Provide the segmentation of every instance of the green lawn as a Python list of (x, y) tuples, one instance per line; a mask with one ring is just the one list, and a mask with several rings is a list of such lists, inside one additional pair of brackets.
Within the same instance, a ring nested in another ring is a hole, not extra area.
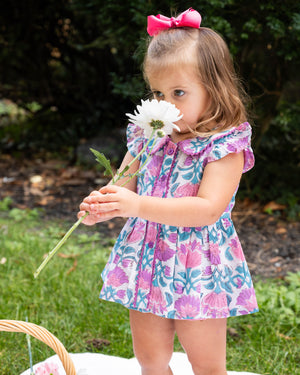
[[(46, 221), (40, 218), (37, 211), (10, 210), (2, 201), (0, 208), (0, 319), (27, 320), (45, 327), (63, 342), (68, 352), (80, 352), (93, 351), (130, 358), (133, 354), (132, 350), (128, 311), (119, 305), (98, 300), (98, 296), (101, 284), (100, 273), (105, 263), (114, 240), (100, 237), (96, 227), (87, 227), (82, 225), (78, 228), (60, 251), (65, 254), (78, 256), (71, 258), (63, 258), (56, 255), (35, 281), (33, 273), (41, 262), (44, 254), (53, 248), (66, 231), (74, 223), (66, 223), (62, 221)], [(266, 282), (256, 282), (256, 289), (261, 312), (250, 316), (229, 319), (228, 352), (228, 370), (256, 372), (260, 374), (285, 375), (300, 374), (299, 367), (300, 273), (290, 275), (283, 281), (270, 280)], [(0, 375), (17, 375), (29, 367), (29, 363), (26, 338), (25, 334), (0, 332)], [(54, 354), (51, 348), (32, 337), (31, 341), (34, 364)], [(93, 339), (102, 339), (110, 341), (110, 345), (94, 348), (87, 343)], [(174, 350), (181, 350), (177, 341)], [(76, 258), (77, 266), (72, 270)]]

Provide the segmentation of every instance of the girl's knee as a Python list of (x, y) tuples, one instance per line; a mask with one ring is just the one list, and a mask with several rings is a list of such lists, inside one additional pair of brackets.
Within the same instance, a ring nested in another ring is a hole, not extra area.
[(142, 372), (148, 374), (169, 374), (168, 367), (169, 369), (169, 364), (173, 351), (173, 343), (175, 331), (173, 322), (167, 319), (158, 317), (151, 314), (146, 314), (134, 311), (130, 311), (130, 316), (132, 335), (134, 352), (135, 356), (143, 369), (148, 369)]
[(216, 320), (178, 322), (176, 325), (177, 334), (180, 342), (184, 349), (192, 366), (195, 375), (226, 375), (226, 319), (214, 319)]
[(226, 370), (218, 369), (202, 368), (195, 368), (193, 367), (192, 366), (194, 375), (227, 375), (227, 371)]
[(200, 363), (199, 360), (193, 360), (189, 358), (193, 371), (194, 375), (227, 375), (226, 366), (221, 364), (217, 364), (213, 362), (211, 363)]
[(161, 352), (156, 351), (154, 347), (152, 351), (146, 350), (142, 347), (134, 347), (134, 354), (138, 361), (141, 366), (141, 367), (152, 368), (150, 367), (157, 368), (168, 368), (168, 366), (172, 356), (172, 351), (168, 352), (168, 351)]
[(153, 353), (152, 355), (149, 353), (143, 353), (142, 351), (136, 350), (135, 351), (135, 356), (137, 359), (142, 369), (142, 374), (171, 374), (170, 367), (169, 369), (169, 364), (171, 357), (172, 356), (166, 353)]

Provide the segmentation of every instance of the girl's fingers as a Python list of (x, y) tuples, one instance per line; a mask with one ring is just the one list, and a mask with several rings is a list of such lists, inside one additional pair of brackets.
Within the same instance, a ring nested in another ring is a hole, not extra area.
[(118, 206), (113, 193), (117, 192), (119, 188), (115, 188), (112, 184), (111, 186), (104, 187), (99, 191), (93, 191), (85, 198), (83, 200), (79, 206), (80, 211), (78, 212), (77, 217), (80, 218), (84, 216), (89, 211), (89, 215), (82, 221), (83, 224), (88, 225), (92, 225), (98, 222), (105, 221), (117, 216), (118, 210)]
[[(84, 224), (89, 226), (101, 222), (111, 219), (117, 216), (117, 212), (111, 211), (107, 212), (105, 212), (94, 214), (90, 214), (81, 222)], [(83, 215), (82, 214), (81, 210), (78, 214), (78, 218), (79, 218)], [(84, 212), (83, 212), (84, 215), (86, 213)]]
[(113, 202), (109, 203), (103, 203), (99, 204), (95, 207), (95, 211), (99, 212), (100, 213), (108, 212), (117, 210), (118, 206), (117, 203)]
[(78, 219), (86, 214), (86, 211), (79, 211), (77, 214)]
[(107, 185), (103, 187), (99, 190), (100, 194), (105, 194), (114, 193), (119, 192), (117, 191), (121, 188), (115, 185)]
[[(93, 218), (89, 215), (82, 221), (83, 224), (88, 225), (92, 225), (96, 223), (95, 219)], [(78, 219), (86, 214), (86, 211), (79, 211), (77, 215)]]
[[(101, 203), (95, 203), (89, 204), (85, 203), (81, 203), (79, 207), (80, 208), (80, 212), (88, 212), (91, 214), (97, 214), (97, 213), (113, 211), (119, 208), (117, 202), (103, 202)], [(83, 216), (82, 213), (81, 216)]]
[(89, 212), (90, 210), (90, 205), (84, 202), (82, 202), (79, 207), (80, 208), (80, 212), (81, 211)]
[(98, 192), (98, 194), (94, 194), (89, 196), (85, 198), (84, 199), (82, 203), (84, 203), (90, 205), (96, 204), (100, 204), (104, 202), (108, 202), (115, 201), (116, 197), (115, 194), (111, 194), (107, 193), (103, 194)]
[(102, 194), (98, 191), (92, 191), (89, 196), (98, 196)]
[(88, 203), (93, 203), (97, 202), (101, 199), (102, 195), (102, 194), (98, 192), (99, 193), (95, 192), (94, 194), (94, 192), (90, 194), (90, 195), (83, 199), (83, 202)]

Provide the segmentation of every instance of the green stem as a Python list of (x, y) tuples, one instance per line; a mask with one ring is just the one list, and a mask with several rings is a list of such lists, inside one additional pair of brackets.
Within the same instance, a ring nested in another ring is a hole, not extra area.
[(49, 252), (47, 256), (38, 268), (34, 274), (34, 278), (37, 278), (43, 269), (52, 258), (59, 249), (66, 241), (70, 236), (72, 233), (88, 215), (89, 214), (88, 211), (85, 215), (78, 219), (76, 223), (72, 226), (64, 236), (53, 249)]
[[(53, 249), (49, 252), (47, 256), (35, 272), (34, 274), (34, 278), (37, 278), (42, 270), (66, 241), (72, 233), (89, 214), (88, 212), (78, 220), (68, 231), (64, 236)], [(143, 153), (144, 153), (153, 137), (156, 129), (153, 129), (152, 133), (148, 140), (142, 149), (135, 157), (122, 171), (117, 173), (116, 179), (113, 179), (112, 182), (114, 184), (122, 178), (127, 177), (124, 174)], [(141, 167), (124, 182), (121, 186), (125, 186), (130, 180), (136, 176), (148, 160), (151, 151), (155, 143), (156, 138), (155, 138), (152, 145), (149, 153), (145, 161)]]
[[(119, 171), (116, 180), (112, 182), (115, 183), (122, 178), (125, 177), (124, 174), (125, 171), (129, 170), (129, 169), (133, 164), (144, 152), (147, 148), (155, 133), (156, 129), (153, 129), (151, 135), (146, 143), (142, 149), (126, 167), (120, 172)], [(124, 184), (120, 185), (123, 186), (133, 178), (138, 172), (139, 171), (136, 171), (129, 180), (127, 180)], [(154, 142), (153, 143), (151, 150), (153, 148)]]
[[(30, 369), (30, 375), (34, 375), (33, 366), (32, 354), (31, 345), (30, 335), (28, 334), (26, 334), (27, 343), (29, 355)], [(28, 318), (26, 316), (26, 322), (28, 322)]]
[[(129, 179), (128, 179), (121, 185), (119, 186), (123, 187), (124, 186), (136, 176), (144, 166), (147, 162), (150, 156), (152, 150), (154, 146), (155, 142), (157, 138), (158, 137), (155, 137), (152, 145), (147, 156), (146, 160), (144, 162), (135, 173), (131, 175)], [(146, 148), (150, 142), (149, 140), (145, 146), (142, 151), (145, 151)], [(152, 134), (153, 137), (154, 133), (154, 131)], [(151, 136), (150, 141), (152, 138)], [(125, 175), (124, 177), (126, 177)]]

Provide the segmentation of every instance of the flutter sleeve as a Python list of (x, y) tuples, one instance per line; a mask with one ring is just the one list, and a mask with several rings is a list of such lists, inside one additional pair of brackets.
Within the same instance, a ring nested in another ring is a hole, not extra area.
[(218, 160), (222, 158), (231, 153), (238, 153), (243, 151), (244, 155), (244, 164), (243, 173), (244, 173), (251, 169), (254, 165), (254, 156), (253, 151), (251, 147), (251, 137), (252, 133), (250, 124), (246, 122), (237, 127), (216, 135), (213, 138), (206, 156), (206, 161), (207, 163)]
[(145, 141), (144, 134), (143, 130), (139, 127), (131, 123), (129, 123), (127, 129), (127, 146), (128, 150), (134, 158), (135, 157), (136, 157), (138, 153), (142, 150)]

